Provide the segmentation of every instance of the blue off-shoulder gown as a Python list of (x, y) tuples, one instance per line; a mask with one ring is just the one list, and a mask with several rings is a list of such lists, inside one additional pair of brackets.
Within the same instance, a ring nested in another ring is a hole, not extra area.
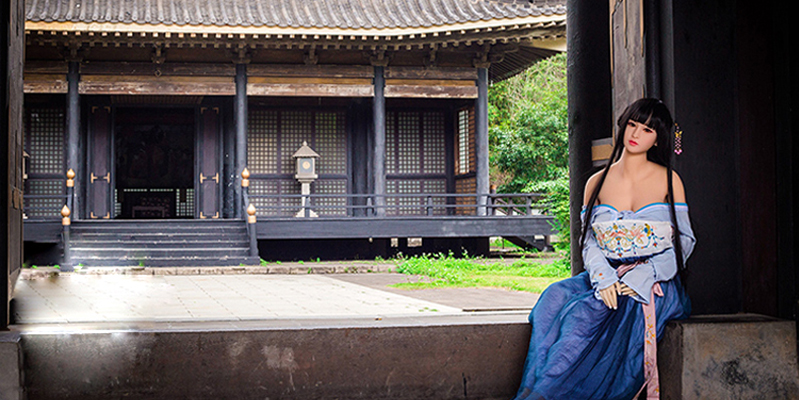
[[(540, 297), (529, 316), (532, 332), (521, 384), (515, 400), (532, 400), (547, 399), (562, 400), (611, 399), (631, 400), (644, 384), (643, 352), (644, 340), (644, 316), (641, 302), (649, 302), (649, 294), (654, 282), (660, 282), (664, 297), (655, 297), (657, 339), (661, 338), (667, 321), (689, 317), (690, 302), (677, 275), (675, 255), (672, 249), (645, 259), (624, 258), (607, 260), (602, 254), (591, 231), (584, 245), (584, 261), (587, 271), (549, 286)], [(609, 206), (603, 205), (592, 207), (592, 222), (616, 219), (629, 219), (670, 221), (668, 204), (655, 202), (636, 211), (619, 211)], [(595, 292), (609, 286), (618, 280), (625, 283), (640, 294), (636, 296), (619, 296), (617, 310), (607, 308)], [(690, 226), (686, 204), (678, 203), (676, 209), (684, 260), (693, 251), (695, 240)], [(636, 266), (637, 273), (617, 278), (614, 270), (619, 264), (644, 260), (642, 265)]]

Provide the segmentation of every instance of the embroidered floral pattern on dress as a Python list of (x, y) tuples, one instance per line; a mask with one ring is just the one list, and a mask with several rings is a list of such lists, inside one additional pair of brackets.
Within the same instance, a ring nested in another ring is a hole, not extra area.
[(608, 258), (639, 257), (654, 255), (672, 247), (672, 230), (670, 222), (660, 221), (634, 220), (611, 220), (613, 221), (596, 222), (592, 225), (598, 245)]

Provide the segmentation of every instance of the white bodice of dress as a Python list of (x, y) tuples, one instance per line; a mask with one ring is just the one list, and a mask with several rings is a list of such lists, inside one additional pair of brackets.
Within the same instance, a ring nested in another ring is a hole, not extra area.
[(673, 230), (669, 218), (669, 214), (665, 207), (657, 207), (662, 203), (657, 203), (643, 207), (636, 211), (619, 211), (608, 205), (602, 205), (595, 207), (592, 226), (598, 246), (607, 259), (627, 259), (648, 257), (662, 252), (672, 247), (672, 240)]

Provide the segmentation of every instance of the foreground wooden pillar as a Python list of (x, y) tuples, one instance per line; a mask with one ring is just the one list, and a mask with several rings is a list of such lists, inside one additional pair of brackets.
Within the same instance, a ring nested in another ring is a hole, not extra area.
[[(478, 195), (478, 205), (484, 205), (488, 202), (486, 196), (489, 192), (489, 181), (488, 136), (488, 62), (487, 65), (480, 65), (477, 70), (478, 72), (477, 84), (478, 90), (478, 96), (475, 102), (475, 142), (476, 164), (476, 192)], [(478, 207), (477, 212), (478, 215), (485, 215), (487, 210), (483, 207)]]
[(583, 201), (583, 192), (585, 183), (592, 169), (592, 140), (610, 136), (613, 123), (611, 104), (611, 84), (609, 39), (608, 2), (587, 2), (576, 0), (567, 0), (567, 21), (570, 28), (567, 32), (567, 55), (569, 67), (567, 71), (568, 96), (570, 200), (571, 242), (572, 273), (577, 274), (583, 271), (583, 266), (578, 248), (581, 226), (580, 212)]
[(374, 79), (373, 118), (374, 126), (373, 133), (374, 137), (373, 142), (373, 180), (374, 178), (373, 193), (378, 196), (375, 198), (376, 212), (379, 217), (385, 215), (385, 208), (381, 207), (385, 204), (385, 198), (380, 196), (386, 195), (385, 166), (386, 140), (386, 114), (384, 90), (385, 86), (384, 66), (375, 66)]
[[(12, 0), (0, 2), (0, 81), (0, 137), (3, 142), (0, 148), (2, 162), (0, 162), (0, 331), (6, 331), (10, 320), (10, 302), (16, 281), (21, 271), (23, 252), (23, 183), (22, 174), (23, 152), (22, 144), (23, 128), (23, 71), (24, 49), (24, 5), (22, 0)], [(0, 362), (4, 367), (13, 361), (4, 350), (9, 336), (0, 335)], [(15, 398), (4, 387), (0, 387), (0, 398)], [(12, 368), (0, 368), (0, 378), (6, 377)], [(19, 395), (19, 390), (14, 389), (14, 393)], [(12, 342), (11, 347), (17, 348)]]
[[(236, 89), (234, 102), (235, 124), (235, 168), (238, 178), (247, 165), (247, 71), (247, 67), (245, 63), (236, 63), (235, 89)], [(239, 185), (234, 185), (235, 190), (234, 203), (234, 217), (238, 219), (244, 218), (243, 206), (244, 208), (241, 181)]]

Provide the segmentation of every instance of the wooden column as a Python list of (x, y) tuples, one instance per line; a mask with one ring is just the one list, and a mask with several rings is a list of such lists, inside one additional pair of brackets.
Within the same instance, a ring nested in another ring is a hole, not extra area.
[[(375, 66), (374, 81), (373, 114), (374, 129), (373, 130), (373, 176), (374, 182), (373, 189), (373, 193), (379, 196), (386, 194), (385, 169), (386, 137), (386, 115), (384, 91), (385, 87), (384, 66)], [(377, 197), (374, 202), (377, 207), (377, 214), (381, 216), (385, 215), (385, 209), (381, 207), (385, 204), (384, 197)]]
[[(450, 108), (447, 112), (445, 126), (445, 163), (446, 185), (446, 193), (451, 194), (456, 193), (455, 174), (455, 160), (456, 124), (457, 112), (454, 108)], [(453, 205), (456, 203), (455, 198), (448, 197), (446, 200), (446, 205)], [(455, 209), (453, 208), (446, 208), (446, 215), (454, 215)]]
[[(22, 177), (23, 97), (24, 24), (24, 2), (20, 0), (2, 1), (0, 8), (0, 71), (0, 137), (3, 143), (0, 147), (2, 154), (0, 165), (0, 331), (6, 331), (10, 320), (10, 301), (13, 294), (15, 283), (20, 273), (23, 255), (23, 181)], [(16, 371), (16, 366), (9, 369), (4, 366), (3, 371), (4, 382), (15, 383), (8, 380), (9, 372)], [(6, 387), (2, 387), (0, 393), (12, 393)]]
[(611, 104), (611, 86), (608, 9), (608, 2), (586, 2), (578, 0), (568, 0), (567, 19), (569, 27), (567, 43), (568, 71), (568, 94), (570, 201), (572, 275), (583, 272), (583, 266), (578, 248), (581, 229), (580, 213), (583, 200), (583, 193), (585, 182), (593, 168), (591, 152), (592, 140), (610, 136), (613, 123)]
[(77, 219), (81, 217), (81, 211), (82, 201), (80, 194), (81, 193), (82, 177), (81, 171), (85, 171), (83, 167), (79, 165), (81, 161), (79, 154), (80, 130), (80, 97), (79, 92), (80, 70), (80, 62), (73, 59), (68, 62), (68, 68), (67, 80), (68, 84), (66, 122), (67, 146), (66, 159), (67, 169), (73, 169), (78, 172), (75, 181), (76, 187), (78, 188), (75, 192), (72, 213), (72, 218)]
[[(483, 196), (489, 193), (489, 165), (488, 142), (488, 65), (479, 65), (477, 82), (478, 92), (478, 97), (475, 101), (475, 141), (476, 163), (476, 193), (480, 196), (478, 199), (480, 205), (486, 204), (486, 198)], [(482, 206), (477, 209), (477, 215), (486, 215), (486, 210)]]
[[(234, 103), (235, 123), (235, 163), (237, 180), (242, 178), (240, 175), (247, 164), (247, 67), (246, 63), (237, 63), (236, 67), (235, 86), (236, 90)], [(234, 217), (238, 219), (244, 218), (241, 180), (235, 186)]]

